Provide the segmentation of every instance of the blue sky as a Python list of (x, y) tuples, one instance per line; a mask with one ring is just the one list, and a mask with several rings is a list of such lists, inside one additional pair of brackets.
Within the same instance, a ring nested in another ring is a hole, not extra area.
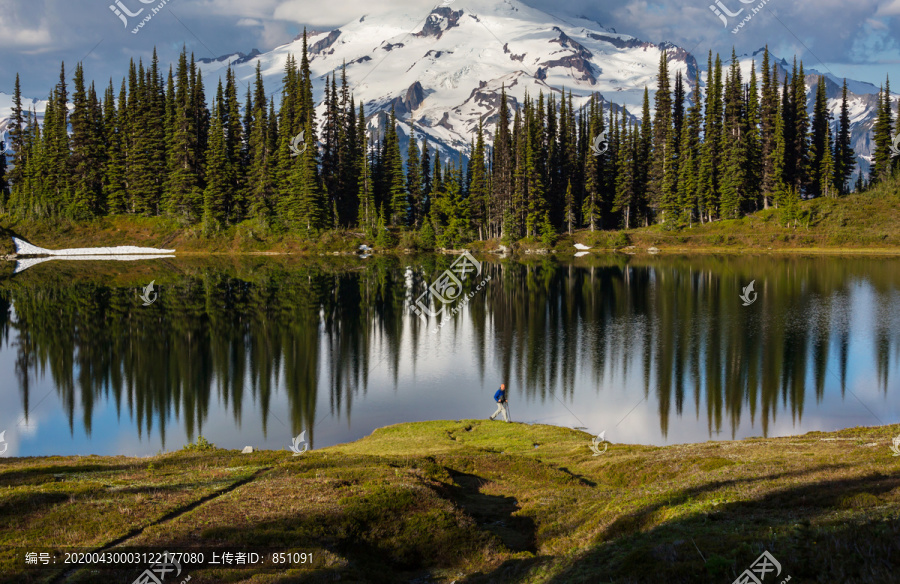
[[(11, 93), (16, 72), (21, 74), (25, 96), (43, 98), (56, 81), (61, 60), (66, 60), (68, 73), (83, 58), (87, 75), (103, 87), (111, 76), (117, 88), (130, 58), (149, 58), (155, 45), (163, 62), (170, 62), (184, 44), (199, 57), (212, 57), (257, 48), (263, 52), (293, 39), (305, 26), (325, 31), (385, 6), (368, 0), (339, 0), (328, 2), (299, 0), (117, 0), (132, 14), (144, 9), (142, 15), (128, 19), (128, 29), (110, 7), (116, 0), (0, 0), (0, 91)], [(529, 5), (562, 15), (590, 17), (605, 26), (650, 42), (670, 41), (692, 52), (704, 66), (708, 49), (728, 57), (733, 44), (739, 54), (750, 53), (767, 43), (774, 53), (789, 59), (795, 54), (810, 68), (880, 85), (888, 73), (900, 83), (900, 49), (897, 42), (900, 0), (744, 0), (718, 0), (730, 13), (743, 9), (741, 16), (729, 19), (728, 29), (710, 8), (717, 0), (693, 0), (657, 2), (634, 0), (619, 2), (526, 0)], [(408, 5), (410, 11), (425, 14), (441, 2), (434, 0), (392, 0), (389, 6)], [(136, 34), (130, 33), (132, 26), (162, 2), (166, 5)], [(732, 25), (764, 2), (762, 9), (736, 34), (731, 33)], [(453, 0), (453, 7), (466, 7), (466, 0)]]

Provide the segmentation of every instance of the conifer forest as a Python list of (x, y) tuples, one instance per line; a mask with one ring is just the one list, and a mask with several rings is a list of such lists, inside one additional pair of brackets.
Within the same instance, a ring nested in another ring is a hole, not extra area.
[(86, 220), (110, 215), (167, 216), (211, 234), (247, 220), (263, 230), (306, 233), (311, 238), (326, 230), (355, 229), (380, 240), (399, 230), (415, 231), (423, 246), (456, 247), (485, 238), (513, 241), (529, 237), (551, 244), (558, 235), (580, 229), (608, 230), (660, 224), (674, 231), (775, 206), (789, 214), (802, 199), (840, 196), (884, 179), (896, 165), (890, 155), (893, 120), (888, 83), (882, 87), (874, 133), (874, 161), (870, 175), (849, 183), (857, 161), (851, 143), (846, 80), (839, 117), (828, 111), (823, 77), (817, 83), (810, 116), (803, 64), (795, 60), (791, 74), (781, 77), (767, 50), (745, 80), (733, 51), (729, 65), (709, 52), (705, 90), (692, 90), (681, 74), (670, 75), (665, 52), (661, 56), (653, 108), (646, 87), (641, 112), (603, 102), (598, 93), (578, 109), (565, 89), (528, 97), (520, 104), (503, 92), (498, 114), (480, 123), (466, 155), (440, 157), (434, 145), (417, 138), (414, 124), (404, 156), (393, 110), (383, 132), (372, 132), (363, 104), (356, 104), (345, 68), (325, 77), (324, 120), (318, 120), (305, 38), (302, 56), (288, 58), (281, 89), (268, 95), (259, 68), (244, 97), (231, 68), (216, 84), (212, 98), (192, 55), (183, 50), (176, 65), (164, 73), (155, 54), (150, 64), (131, 62), (127, 77), (100, 90), (86, 83), (82, 64), (76, 65), (70, 87), (64, 63), (40, 125), (35, 112), (24, 109), (17, 75), (9, 141), (0, 157), (0, 206), (13, 218)]

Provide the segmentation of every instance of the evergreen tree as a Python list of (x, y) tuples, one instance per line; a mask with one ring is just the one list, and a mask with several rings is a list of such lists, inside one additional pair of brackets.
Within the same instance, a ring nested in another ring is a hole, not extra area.
[(545, 134), (547, 158), (546, 171), (546, 180), (548, 196), (551, 201), (564, 201), (567, 188), (568, 180), (563, 174), (563, 165), (562, 151), (560, 147), (560, 140), (565, 140), (560, 135), (558, 119), (558, 108), (555, 95), (551, 92), (547, 98), (546, 117), (546, 130)]
[(315, 231), (328, 227), (328, 219), (327, 198), (318, 173), (318, 150), (315, 146), (316, 142), (312, 121), (308, 115), (305, 120), (304, 132), (305, 136), (312, 136), (311, 144), (298, 158), (290, 175), (289, 187), (292, 195), (286, 218), (288, 222), (299, 226), (311, 236)]
[(440, 247), (454, 249), (459, 248), (468, 241), (468, 227), (469, 223), (468, 206), (461, 196), (461, 187), (462, 179), (459, 167), (451, 163), (441, 188), (436, 194), (431, 211), (437, 233), (437, 242)]
[(45, 179), (39, 206), (38, 217), (60, 216), (71, 201), (71, 177), (70, 140), (68, 132), (68, 93), (65, 75), (65, 68), (63, 63), (60, 73), (59, 82), (51, 94), (45, 113), (43, 139), (41, 158), (35, 168), (39, 176), (43, 175)]
[(545, 217), (549, 217), (550, 207), (546, 197), (544, 177), (544, 165), (545, 157), (542, 116), (535, 108), (532, 101), (526, 99), (523, 140), (525, 151), (524, 160), (525, 200), (527, 201), (528, 213), (526, 221), (527, 227), (526, 232), (533, 236), (537, 236)]
[(809, 116), (807, 110), (807, 99), (804, 70), (802, 61), (799, 66), (799, 72), (795, 69), (791, 87), (792, 94), (791, 103), (794, 108), (793, 119), (795, 127), (792, 133), (793, 142), (792, 167), (793, 185), (798, 194), (802, 198), (803, 193), (809, 190), (810, 184), (810, 167), (808, 138), (809, 128)]
[[(512, 141), (509, 129), (510, 120), (505, 87), (502, 85), (500, 107), (496, 126), (492, 165), (493, 175), (493, 192), (496, 203), (490, 218), (490, 237), (507, 237), (511, 235), (506, 233), (507, 220), (507, 214), (512, 212), (511, 207), (513, 192), (513, 162)], [(432, 178), (435, 183), (439, 183), (437, 171)]]
[(685, 95), (684, 83), (681, 71), (678, 71), (676, 75), (676, 81), (673, 93), (673, 112), (672, 116), (674, 132), (676, 137), (680, 137), (684, 121), (684, 117), (685, 113), (684, 109)]
[(257, 63), (257, 72), (256, 101), (248, 97), (246, 109), (252, 113), (249, 121), (248, 144), (247, 193), (247, 212), (249, 217), (257, 219), (263, 225), (268, 223), (272, 209), (274, 190), (272, 179), (274, 149), (269, 134), (264, 87), (260, 74), (259, 63)]
[(849, 108), (847, 96), (847, 83), (845, 78), (843, 83), (841, 109), (839, 120), (834, 142), (834, 175), (833, 182), (837, 195), (845, 195), (849, 190), (848, 182), (853, 173), (855, 164), (855, 154), (851, 145), (850, 128)]
[(678, 217), (674, 219), (677, 227), (692, 226), (695, 210), (698, 205), (698, 191), (699, 181), (698, 170), (700, 153), (701, 98), (698, 83), (693, 92), (693, 100), (681, 129), (678, 168), (677, 201)]
[[(585, 165), (585, 196), (580, 210), (586, 224), (591, 231), (602, 227), (602, 169), (609, 149), (607, 137), (607, 150), (598, 155), (592, 152), (587, 157)], [(591, 96), (589, 114), (590, 120), (589, 135), (596, 140), (604, 131), (602, 115), (602, 109), (598, 110), (596, 94)], [(566, 189), (566, 231), (571, 235), (574, 226), (578, 224), (576, 213), (578, 209), (570, 181)]]
[(231, 197), (226, 212), (227, 221), (231, 223), (238, 223), (246, 217), (248, 199), (245, 195), (246, 174), (245, 155), (246, 148), (235, 74), (232, 68), (228, 67), (226, 71), (226, 81), (224, 97), (224, 107), (221, 115), (223, 124), (225, 148), (229, 169), (229, 178), (232, 182), (230, 187)]
[(760, 139), (761, 183), (762, 207), (767, 210), (770, 204), (771, 194), (775, 189), (776, 180), (772, 165), (772, 152), (774, 148), (775, 129), (776, 123), (775, 116), (778, 111), (778, 79), (777, 62), (770, 71), (770, 65), (768, 48), (766, 46), (762, 64), (762, 94), (760, 106)]
[(631, 221), (635, 204), (635, 182), (637, 163), (639, 158), (635, 136), (636, 132), (629, 133), (629, 128), (627, 124), (627, 110), (622, 107), (622, 122), (619, 137), (620, 144), (616, 163), (617, 169), (616, 173), (617, 177), (613, 212), (622, 212), (622, 228), (631, 229)]
[[(826, 84), (824, 75), (820, 75), (817, 81), (812, 123), (810, 130), (810, 150), (809, 154), (810, 174), (809, 194), (813, 197), (822, 196), (825, 191), (829, 190), (829, 185), (832, 181), (833, 165), (829, 136), (831, 125), (831, 115), (827, 107)], [(825, 175), (823, 168), (827, 158), (830, 171)]]
[(374, 148), (369, 148), (366, 132), (366, 123), (364, 111), (364, 106), (360, 103), (357, 121), (357, 142), (362, 145), (361, 154), (358, 159), (359, 169), (358, 174), (358, 194), (359, 208), (357, 221), (359, 225), (368, 231), (373, 230), (377, 217), (377, 210), (374, 197), (371, 172), (371, 163), (368, 157), (371, 150), (374, 156)]
[(746, 195), (747, 169), (746, 135), (744, 103), (740, 70), (736, 55), (733, 49), (731, 69), (726, 76), (724, 100), (724, 113), (722, 143), (725, 149), (723, 160), (720, 205), (720, 214), (722, 218), (735, 218), (739, 215), (742, 203)]
[[(567, 147), (564, 152), (568, 178), (571, 178), (576, 201), (582, 201), (584, 197), (584, 160), (587, 148), (584, 136), (586, 132), (583, 128), (579, 132), (579, 125), (574, 107), (572, 94), (569, 90), (567, 109), (569, 113), (567, 124), (565, 130), (568, 136)], [(556, 224), (560, 224), (564, 205), (563, 199), (559, 198), (554, 204), (553, 214)]]
[(838, 191), (832, 181), (834, 174), (834, 163), (831, 125), (829, 124), (826, 128), (823, 154), (818, 166), (818, 175), (816, 179), (817, 184), (821, 185), (821, 195), (828, 197), (835, 197)]
[(722, 103), (721, 60), (717, 54), (713, 70), (712, 52), (710, 50), (708, 60), (707, 87), (702, 153), (699, 171), (699, 179), (700, 217), (701, 221), (712, 221), (718, 210), (720, 190), (720, 167), (722, 159)]
[[(286, 57), (282, 86), (281, 105), (277, 113), (278, 145), (274, 155), (274, 178), (276, 209), (279, 220), (285, 223), (291, 223), (290, 216), (296, 216), (297, 194), (291, 190), (291, 175), (296, 171), (298, 154), (291, 150), (292, 142), (305, 129), (305, 120), (299, 116), (302, 89), (297, 66), (293, 54)], [(308, 150), (314, 142), (304, 134), (301, 144), (295, 146), (301, 150)]]
[[(566, 195), (565, 193), (566, 209), (565, 213), (566, 219), (566, 229), (568, 234), (572, 236), (573, 226), (575, 223), (575, 203), (572, 191), (571, 181), (567, 184)], [(590, 187), (587, 196), (585, 199), (585, 205), (589, 205), (584, 215), (587, 223), (593, 232), (596, 222), (594, 217), (598, 214), (597, 209), (594, 204), (598, 196), (590, 194)]]
[[(11, 141), (20, 144), (19, 149), (14, 154), (13, 160), (15, 165), (11, 171), (12, 188), (9, 206), (12, 215), (18, 217), (29, 217), (37, 215), (38, 200), (41, 195), (38, 191), (38, 184), (34, 179), (40, 163), (39, 159), (42, 149), (40, 128), (34, 120), (34, 114), (30, 111), (17, 114), (15, 110), (17, 100), (20, 108), (21, 101), (14, 99), (13, 125), (18, 124), (17, 135), (13, 136), (11, 131)], [(21, 122), (16, 121), (19, 117)]]
[(206, 186), (203, 196), (203, 231), (207, 234), (220, 230), (226, 222), (228, 211), (233, 195), (233, 167), (230, 163), (227, 140), (225, 134), (225, 118), (224, 113), (225, 105), (222, 93), (222, 86), (220, 81), (218, 88), (217, 100), (212, 113), (212, 127), (210, 131), (206, 162), (207, 176)]
[(650, 113), (648, 89), (645, 85), (642, 108), (642, 115), (640, 127), (640, 136), (635, 136), (636, 144), (635, 157), (633, 161), (634, 169), (631, 179), (634, 192), (633, 211), (646, 227), (649, 223), (650, 203), (649, 194), (650, 190), (652, 145), (654, 136)]
[(672, 172), (670, 163), (672, 155), (671, 147), (673, 143), (672, 134), (672, 101), (666, 51), (661, 51), (657, 82), (658, 87), (655, 96), (655, 114), (652, 126), (652, 140), (649, 173), (649, 181), (647, 185), (648, 206), (652, 214), (657, 214), (661, 209), (672, 210), (671, 193), (666, 193), (667, 173)]
[(423, 197), (422, 193), (420, 160), (418, 144), (415, 133), (415, 127), (410, 120), (410, 134), (407, 151), (407, 161), (406, 188), (409, 197), (411, 221), (410, 222), (414, 229), (418, 229), (422, 221), (422, 217)]
[[(785, 165), (787, 146), (787, 142), (785, 130), (784, 114), (780, 109), (786, 105), (783, 100), (776, 113), (775, 119), (774, 138), (773, 147), (770, 156), (770, 164), (773, 175), (774, 186), (771, 194), (776, 208), (783, 203), (788, 188), (788, 184), (785, 175)], [(787, 90), (787, 85), (785, 82), (785, 93)]]
[[(139, 60), (136, 86), (128, 92), (134, 96), (131, 127), (132, 133), (132, 162), (127, 171), (127, 175), (130, 179), (128, 187), (134, 210), (138, 214), (150, 216), (159, 214), (165, 176), (166, 158), (165, 127), (159, 122), (166, 118), (163, 82), (158, 66), (158, 58), (154, 49), (150, 66), (145, 70)], [(199, 152), (205, 153), (205, 142)]]
[(0, 212), (6, 212), (10, 193), (7, 175), (7, 161), (6, 150), (7, 146), (5, 141), (0, 140)]
[(395, 226), (408, 226), (409, 210), (408, 194), (405, 189), (402, 158), (400, 153), (399, 138), (395, 113), (392, 107), (384, 145), (385, 158), (384, 162), (385, 184), (388, 190), (387, 194), (390, 206), (390, 225)]
[(101, 130), (95, 118), (96, 96), (90, 97), (85, 89), (83, 68), (80, 62), (76, 67), (74, 79), (74, 91), (72, 97), (73, 108), (70, 118), (72, 131), (70, 141), (72, 151), (70, 159), (72, 188), (72, 199), (68, 206), (70, 215), (76, 219), (89, 219), (102, 212), (101, 203), (101, 170), (104, 162), (102, 156), (102, 136), (97, 133)]
[(16, 74), (13, 97), (13, 103), (12, 112), (8, 134), (9, 142), (7, 146), (11, 147), (13, 153), (12, 162), (13, 166), (8, 173), (8, 182), (15, 186), (20, 184), (24, 177), (24, 171), (27, 165), (26, 133), (25, 134), (26, 121), (22, 104), (22, 98), (19, 75)]
[(423, 138), (423, 144), (421, 162), (421, 171), (423, 203), (422, 204), (422, 217), (428, 216), (429, 203), (432, 187), (432, 164), (430, 150), (427, 141), (427, 134)]
[(527, 182), (526, 173), (526, 134), (523, 130), (523, 125), (521, 112), (517, 110), (514, 115), (512, 136), (513, 150), (513, 190), (509, 210), (511, 211), (513, 232), (510, 234), (516, 239), (532, 234), (525, 231), (526, 223)]
[(488, 203), (489, 195), (488, 171), (485, 161), (485, 147), (483, 127), (480, 121), (471, 160), (471, 172), (468, 198), (469, 208), (469, 216), (478, 234), (478, 239), (484, 239), (486, 234), (486, 222), (488, 218)]
[(873, 162), (870, 174), (870, 183), (883, 181), (890, 175), (891, 163), (892, 127), (892, 119), (889, 84), (888, 78), (879, 93), (878, 108), (873, 129), (874, 133), (873, 139), (874, 145)]
[(742, 123), (744, 130), (744, 149), (746, 160), (744, 174), (744, 203), (748, 210), (755, 211), (760, 208), (762, 174), (763, 172), (762, 151), (759, 130), (761, 123), (761, 111), (755, 66), (754, 60), (751, 69), (750, 81), (746, 93), (745, 100), (744, 117)]
[(339, 108), (338, 149), (338, 204), (337, 211), (339, 225), (348, 226), (355, 224), (358, 210), (358, 200), (356, 196), (356, 190), (359, 169), (358, 158), (361, 154), (361, 147), (357, 142), (357, 130), (355, 102), (350, 93), (346, 72), (346, 65), (344, 62), (341, 72), (341, 83)]
[(165, 187), (164, 205), (167, 213), (192, 223), (200, 218), (202, 197), (201, 182), (201, 166), (197, 157), (200, 150), (197, 144), (199, 122), (193, 102), (194, 91), (191, 85), (186, 49), (184, 47), (178, 59), (174, 81), (171, 120), (170, 138), (167, 142), (167, 165), (168, 175)]
[(111, 78), (104, 102), (104, 112), (106, 136), (107, 163), (103, 170), (103, 182), (102, 191), (108, 213), (113, 214), (125, 213), (127, 200), (125, 169), (126, 154), (125, 149), (127, 130), (125, 126), (126, 118), (126, 96), (124, 80), (120, 92), (117, 105)]
[(337, 209), (340, 196), (340, 190), (339, 132), (340, 118), (335, 80), (333, 76), (326, 76), (324, 101), (325, 109), (325, 117), (323, 125), (321, 171), (324, 187), (329, 199), (328, 209)]

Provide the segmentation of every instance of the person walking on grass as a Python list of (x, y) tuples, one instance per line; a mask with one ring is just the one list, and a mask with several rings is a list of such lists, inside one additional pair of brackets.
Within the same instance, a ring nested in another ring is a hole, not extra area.
[(502, 412), (505, 421), (509, 422), (507, 399), (507, 392), (505, 384), (502, 384), (494, 395), (494, 399), (498, 405), (497, 410), (490, 416), (490, 420), (494, 420), (496, 416)]

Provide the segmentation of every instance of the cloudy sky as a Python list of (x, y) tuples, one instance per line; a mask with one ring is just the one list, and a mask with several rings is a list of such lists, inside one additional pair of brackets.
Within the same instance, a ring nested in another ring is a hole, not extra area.
[[(16, 73), (20, 73), (25, 96), (45, 98), (58, 76), (60, 62), (65, 60), (69, 73), (79, 59), (84, 61), (87, 76), (105, 85), (111, 76), (117, 88), (130, 58), (149, 58), (155, 45), (163, 62), (170, 62), (184, 44), (199, 57), (212, 57), (257, 48), (263, 52), (293, 39), (305, 26), (318, 30), (328, 30), (389, 5), (368, 0), (133, 0), (0, 0), (0, 92), (11, 93)], [(807, 67), (880, 85), (887, 74), (897, 79), (900, 88), (900, 52), (898, 48), (900, 0), (695, 0), (598, 2), (594, 0), (525, 0), (526, 4), (562, 15), (584, 16), (616, 30), (652, 42), (669, 41), (691, 51), (704, 66), (708, 49), (728, 57), (733, 44), (739, 54), (750, 53), (767, 43), (775, 54), (789, 59), (796, 54)], [(390, 0), (391, 8), (406, 4), (411, 13), (427, 14), (440, 0)], [(731, 32), (733, 25), (761, 3), (765, 5), (736, 35)], [(728, 18), (728, 29), (710, 8), (710, 4), (733, 13), (745, 9), (739, 17)], [(136, 35), (129, 31), (156, 6), (166, 4)], [(481, 4), (492, 0), (452, 0), (453, 8), (465, 8), (467, 2)], [(127, 17), (127, 27), (110, 6), (122, 13), (144, 11), (139, 16)]]

